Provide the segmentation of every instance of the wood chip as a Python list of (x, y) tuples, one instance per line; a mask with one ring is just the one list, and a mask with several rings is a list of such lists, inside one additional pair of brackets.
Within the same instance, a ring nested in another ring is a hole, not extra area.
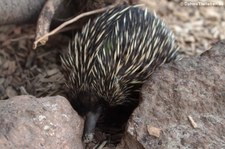
[(8, 86), (6, 89), (6, 95), (10, 98), (15, 96), (18, 95), (16, 91), (14, 90), (12, 86)]
[(195, 122), (191, 116), (189, 114), (188, 118), (193, 128), (197, 128), (197, 126), (198, 128), (197, 123), (195, 123)]
[(48, 70), (47, 71), (47, 75), (50, 76), (51, 76), (56, 74), (60, 71), (56, 68)]
[(20, 90), (21, 95), (29, 95), (29, 94), (26, 90), (24, 86), (22, 86), (21, 85)]
[(0, 78), (0, 84), (3, 84), (5, 80), (5, 78)]
[(158, 138), (160, 137), (160, 135), (161, 129), (159, 128), (148, 125), (147, 128), (149, 135), (154, 136)]
[(17, 62), (8, 60), (3, 64), (3, 68), (7, 70), (6, 71), (5, 73), (8, 75), (9, 75), (15, 72), (16, 68), (16, 63)]
[(107, 142), (108, 141), (104, 141), (95, 149), (103, 149)]

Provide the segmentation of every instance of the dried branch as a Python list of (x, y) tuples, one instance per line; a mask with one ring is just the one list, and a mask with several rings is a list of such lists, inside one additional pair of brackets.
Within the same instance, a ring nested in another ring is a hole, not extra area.
[[(57, 8), (58, 8), (61, 3), (63, 3), (64, 0), (47, 0), (47, 1), (44, 6), (39, 16), (38, 22), (37, 23), (36, 34), (36, 38), (34, 39), (38, 39), (42, 36), (48, 33), (50, 28), (50, 25), (52, 21), (52, 19), (55, 13)], [(44, 39), (40, 41), (42, 43), (40, 44), (45, 44), (45, 42), (49, 39)], [(37, 46), (36, 44), (35, 46)]]
[(107, 10), (108, 9), (112, 8), (116, 6), (116, 4), (112, 4), (114, 5), (110, 5), (106, 7), (102, 8), (87, 12), (81, 14), (70, 20), (63, 23), (59, 26), (50, 32), (45, 34), (45, 35), (39, 38), (34, 41), (33, 47), (35, 50), (37, 46), (40, 42), (43, 46), (48, 40), (48, 37), (55, 34), (60, 31), (60, 30), (68, 25), (69, 25), (86, 16), (92, 15), (94, 14), (103, 12)]

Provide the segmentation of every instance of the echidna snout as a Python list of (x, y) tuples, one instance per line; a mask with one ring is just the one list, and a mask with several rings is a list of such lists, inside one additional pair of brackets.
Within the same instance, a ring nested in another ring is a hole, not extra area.
[(101, 107), (99, 107), (96, 111), (92, 112), (94, 111), (89, 111), (86, 115), (85, 121), (83, 134), (82, 139), (84, 143), (88, 143), (92, 141), (94, 137), (94, 133), (97, 121), (101, 113)]

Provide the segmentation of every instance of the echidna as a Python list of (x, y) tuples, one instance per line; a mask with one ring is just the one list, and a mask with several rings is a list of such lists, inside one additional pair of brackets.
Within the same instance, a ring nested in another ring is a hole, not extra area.
[(149, 77), (155, 69), (164, 63), (170, 62), (176, 58), (178, 48), (175, 44), (173, 34), (155, 14), (136, 6), (118, 6), (105, 12), (92, 21), (89, 21), (83, 28), (81, 32), (76, 34), (74, 38), (70, 43), (68, 53), (61, 57), (62, 65), (62, 71), (66, 79), (66, 84), (72, 97), (81, 113), (86, 117), (83, 136), (83, 141), (88, 142), (92, 140), (97, 120), (105, 108), (123, 105), (127, 105), (137, 103), (138, 99), (139, 91), (142, 85)]

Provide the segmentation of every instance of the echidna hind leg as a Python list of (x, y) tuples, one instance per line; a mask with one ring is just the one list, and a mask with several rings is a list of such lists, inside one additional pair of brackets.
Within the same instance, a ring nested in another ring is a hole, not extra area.
[(86, 117), (84, 127), (82, 139), (84, 143), (88, 143), (92, 141), (94, 137), (94, 135), (96, 124), (100, 115), (101, 110), (100, 108), (95, 112), (93, 112), (91, 111), (86, 114)]

